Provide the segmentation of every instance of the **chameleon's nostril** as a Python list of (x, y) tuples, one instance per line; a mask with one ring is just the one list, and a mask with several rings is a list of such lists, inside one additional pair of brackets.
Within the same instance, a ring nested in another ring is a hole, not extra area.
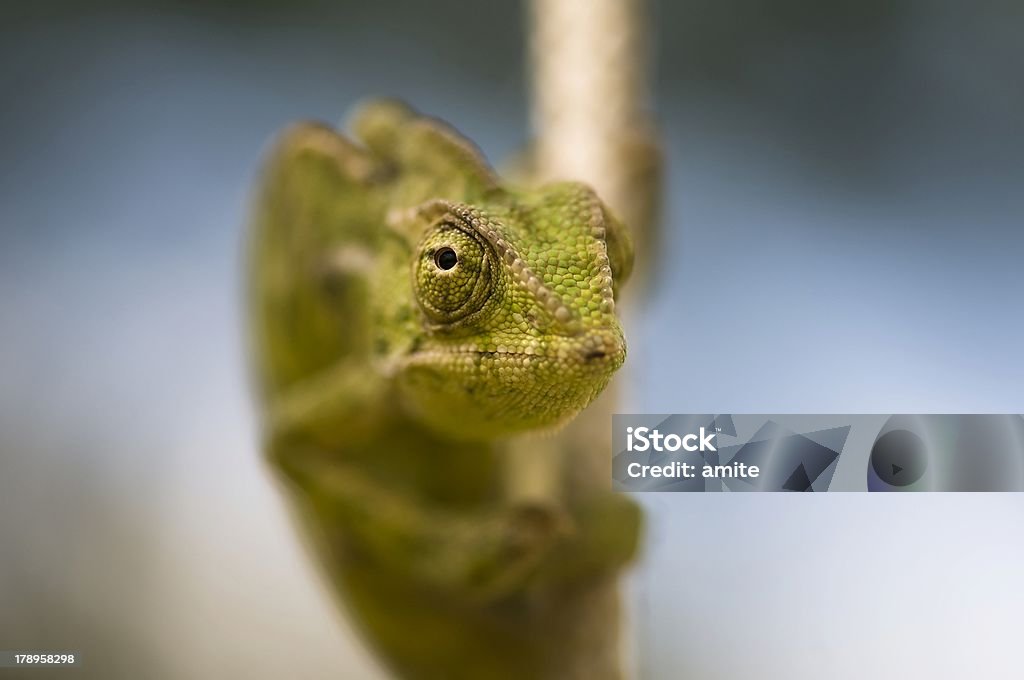
[(598, 328), (587, 332), (580, 341), (580, 346), (576, 355), (583, 364), (597, 370), (615, 369), (621, 364), (625, 354), (623, 341), (620, 333), (614, 329), (604, 328)]

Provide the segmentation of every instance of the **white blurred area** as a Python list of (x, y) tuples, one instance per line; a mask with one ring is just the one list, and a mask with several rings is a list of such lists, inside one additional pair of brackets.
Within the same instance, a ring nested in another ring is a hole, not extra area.
[(1020, 494), (886, 495), (884, 499), (849, 493), (810, 498), (783, 495), (711, 494), (703, 498), (647, 497), (651, 532), (647, 557), (632, 585), (642, 677), (746, 678), (783, 679), (936, 678), (947, 680), (979, 676), (1011, 680), (1021, 674), (1015, 654), (1024, 617), (1024, 591), (1018, 583), (1024, 560), (1019, 531), (1024, 502)]
[[(89, 677), (382, 678), (321, 585), (290, 522), (287, 507), (260, 459), (248, 396), (240, 321), (241, 233), (251, 175), (268, 134), (297, 117), (338, 118), (363, 94), (398, 93), (466, 130), (497, 161), (526, 138), (522, 84), (498, 69), (466, 72), (404, 35), (297, 23), (240, 28), (160, 14), (59, 23), (4, 36), (1, 74), (8, 86), (0, 194), (0, 647), (79, 650)], [(960, 111), (952, 123), (993, 137), (974, 148), (938, 118), (901, 122), (879, 163), (889, 174), (860, 187), (811, 165), (759, 115), (708, 97), (694, 102), (672, 90), (660, 109), (669, 151), (668, 226), (653, 299), (631, 332), (632, 410), (656, 412), (1019, 412), (1024, 379), (1021, 256), (1024, 252), (1014, 141), (998, 144), (1015, 124), (991, 112)], [(1019, 678), (1022, 666), (1015, 653), (1024, 605), (1021, 495), (941, 495), (889, 498), (842, 494), (818, 497), (649, 495), (649, 549), (629, 585), (635, 648), (644, 678)], [(988, 92), (954, 66), (934, 65), (955, 98)], [(794, 63), (776, 51), (761, 61), (766, 73), (783, 78)], [(924, 26), (918, 38), (927, 43), (946, 29)], [(933, 140), (951, 139), (948, 154), (934, 148)], [(942, 98), (920, 105), (949, 111)]]
[(102, 257), (85, 249), (22, 263), (39, 284), (30, 290), (9, 280), (6, 266), (0, 281), (16, 295), (3, 311), (4, 342), (0, 365), (4, 378), (0, 416), (3, 435), (0, 530), (5, 545), (0, 570), (0, 635), (4, 648), (54, 648), (78, 651), (90, 677), (196, 678), (201, 677), (377, 677), (304, 556), (285, 509), (257, 454), (234, 328), (237, 317), (230, 258), (223, 270), (194, 268), (187, 257)]

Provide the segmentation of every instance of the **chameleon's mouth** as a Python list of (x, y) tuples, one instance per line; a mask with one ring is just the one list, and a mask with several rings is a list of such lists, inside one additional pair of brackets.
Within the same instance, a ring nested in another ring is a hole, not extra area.
[(457, 345), (440, 344), (426, 347), (414, 353), (411, 358), (417, 363), (449, 359), (475, 360), (484, 359), (496, 361), (507, 360), (512, 361), (526, 368), (533, 364), (558, 363), (591, 366), (602, 366), (613, 363), (612, 370), (621, 365), (625, 358), (625, 344), (618, 329), (602, 328), (590, 330), (575, 336), (555, 336), (538, 340), (532, 339), (523, 343), (497, 344), (485, 347), (472, 343)]

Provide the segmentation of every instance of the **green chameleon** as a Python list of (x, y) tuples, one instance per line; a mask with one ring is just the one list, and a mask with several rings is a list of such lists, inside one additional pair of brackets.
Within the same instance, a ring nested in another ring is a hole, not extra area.
[(281, 134), (268, 155), (258, 188), (249, 241), (250, 331), (268, 458), (285, 479), (332, 585), (340, 592), (362, 633), (393, 671), (410, 678), (548, 678), (559, 647), (558, 592), (620, 570), (635, 552), (640, 514), (631, 502), (606, 490), (571, 498), (559, 490), (558, 467), (541, 468), (537, 494), (514, 488), (533, 444), (516, 434), (556, 430), (595, 399), (625, 359), (624, 337), (615, 314), (615, 295), (632, 267), (632, 247), (626, 230), (587, 186), (566, 182), (523, 191), (504, 186), (473, 144), (446, 125), (387, 99), (364, 104), (352, 122), (356, 143), (321, 123), (298, 123)]

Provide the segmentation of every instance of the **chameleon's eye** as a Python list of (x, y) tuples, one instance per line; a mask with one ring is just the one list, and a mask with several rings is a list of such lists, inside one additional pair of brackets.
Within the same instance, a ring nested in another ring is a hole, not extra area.
[(458, 257), (455, 250), (449, 247), (442, 247), (435, 252), (434, 259), (436, 265), (441, 269), (446, 271), (452, 269), (458, 262)]
[(489, 251), (477, 236), (452, 223), (443, 222), (428, 233), (420, 245), (419, 254), (413, 273), (415, 293), (421, 307), (432, 321), (439, 324), (453, 323), (479, 310), (490, 295), (490, 264), (488, 258)]

